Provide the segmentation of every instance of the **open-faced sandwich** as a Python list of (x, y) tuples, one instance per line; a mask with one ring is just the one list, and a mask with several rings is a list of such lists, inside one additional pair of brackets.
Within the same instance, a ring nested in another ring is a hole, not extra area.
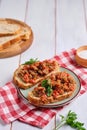
[(13, 81), (16, 86), (17, 84), (17, 87), (21, 88), (26, 89), (33, 86), (47, 77), (54, 73), (58, 72), (59, 70), (59, 65), (57, 61), (55, 60), (49, 60), (39, 61), (31, 62), (33, 61), (32, 59), (28, 62), (26, 62), (26, 63), (19, 66), (14, 73), (13, 77)]
[(38, 106), (45, 105), (51, 103), (57, 102), (68, 98), (72, 95), (75, 90), (76, 86), (76, 83), (74, 79), (71, 75), (66, 72), (59, 72), (52, 74), (48, 77), (41, 81), (33, 90), (28, 93), (28, 99), (30, 103), (31, 101), (31, 104)]

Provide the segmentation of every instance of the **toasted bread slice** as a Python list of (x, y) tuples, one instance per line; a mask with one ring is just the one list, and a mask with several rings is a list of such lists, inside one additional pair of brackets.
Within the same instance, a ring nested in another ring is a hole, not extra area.
[(16, 34), (20, 32), (21, 28), (22, 27), (17, 24), (4, 23), (0, 22), (0, 36), (7, 36)]
[(59, 71), (59, 65), (57, 61), (55, 60), (46, 60), (41, 62), (39, 61), (34, 63), (30, 65), (20, 65), (18, 69), (16, 69), (15, 73), (14, 71), (13, 80), (14, 84), (18, 86), (20, 88), (26, 89), (33, 86), (42, 80), (50, 75), (50, 74), (55, 73), (58, 71)]
[(29, 97), (27, 97), (30, 103), (34, 105), (39, 106), (51, 103), (58, 102), (70, 97), (72, 95), (76, 88), (76, 83), (74, 79), (71, 75), (66, 72), (56, 72), (58, 73), (54, 73), (52, 74), (48, 77), (42, 81), (33, 88), (33, 90), (29, 91), (28, 96)]
[(13, 44), (15, 44), (19, 42), (17, 41), (25, 40), (29, 39), (30, 33), (31, 35), (31, 30), (27, 29), (29, 28), (24, 27), (23, 26), (20, 32), (20, 33), (14, 35), (8, 36), (6, 36), (0, 37), (0, 50), (2, 50), (9, 47)]

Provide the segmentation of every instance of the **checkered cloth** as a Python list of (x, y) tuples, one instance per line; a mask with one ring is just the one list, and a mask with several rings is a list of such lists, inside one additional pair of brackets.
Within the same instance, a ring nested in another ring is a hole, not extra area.
[[(12, 82), (10, 82), (5, 85), (5, 86), (0, 88), (0, 116), (2, 120), (6, 123), (9, 123), (14, 121), (18, 119), (19, 120), (21, 121), (29, 124), (35, 126), (42, 128), (48, 124), (50, 120), (54, 117), (56, 113), (62, 109), (64, 109), (64, 107), (54, 108), (56, 109), (42, 108), (38, 108), (34, 106), (29, 104), (23, 100), (23, 99), (18, 96), (17, 91), (15, 87)], [(68, 52), (63, 52), (59, 55), (54, 57), (54, 59), (56, 59), (60, 65), (67, 68), (71, 70), (75, 73), (77, 74), (80, 79), (81, 83), (81, 90), (79, 95), (80, 95), (87, 91), (87, 69), (82, 67), (76, 63), (75, 58), (75, 54), (76, 50), (74, 49), (73, 49)]]

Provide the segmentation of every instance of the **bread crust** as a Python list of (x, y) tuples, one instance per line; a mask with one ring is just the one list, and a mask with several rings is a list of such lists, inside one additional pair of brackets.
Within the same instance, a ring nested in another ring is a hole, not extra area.
[(32, 84), (30, 83), (26, 83), (21, 80), (21, 78), (19, 78), (18, 74), (20, 71), (24, 66), (25, 65), (21, 65), (17, 68), (19, 69), (16, 69), (15, 73), (14, 71), (13, 80), (14, 84), (18, 87), (24, 89), (26, 89), (32, 86)]
[(54, 98), (52, 96), (48, 97), (45, 103), (42, 101), (40, 97), (34, 97), (36, 96), (32, 94), (34, 93), (30, 92), (28, 93), (28, 97), (27, 98), (32, 105), (39, 106), (46, 105), (50, 103), (58, 102), (70, 97), (71, 96), (73, 92), (71, 91), (69, 92), (68, 92), (62, 95), (57, 96), (56, 99), (52, 99)]

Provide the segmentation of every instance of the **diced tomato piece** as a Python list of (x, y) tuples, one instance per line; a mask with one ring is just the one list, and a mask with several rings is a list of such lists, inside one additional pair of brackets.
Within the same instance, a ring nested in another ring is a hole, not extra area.
[(47, 101), (47, 95), (45, 94), (41, 96), (41, 101), (44, 103), (48, 102)]
[(55, 90), (54, 89), (52, 96), (53, 94), (54, 99), (60, 94)]
[(25, 82), (29, 82), (29, 78), (27, 74), (25, 74), (23, 78)]

